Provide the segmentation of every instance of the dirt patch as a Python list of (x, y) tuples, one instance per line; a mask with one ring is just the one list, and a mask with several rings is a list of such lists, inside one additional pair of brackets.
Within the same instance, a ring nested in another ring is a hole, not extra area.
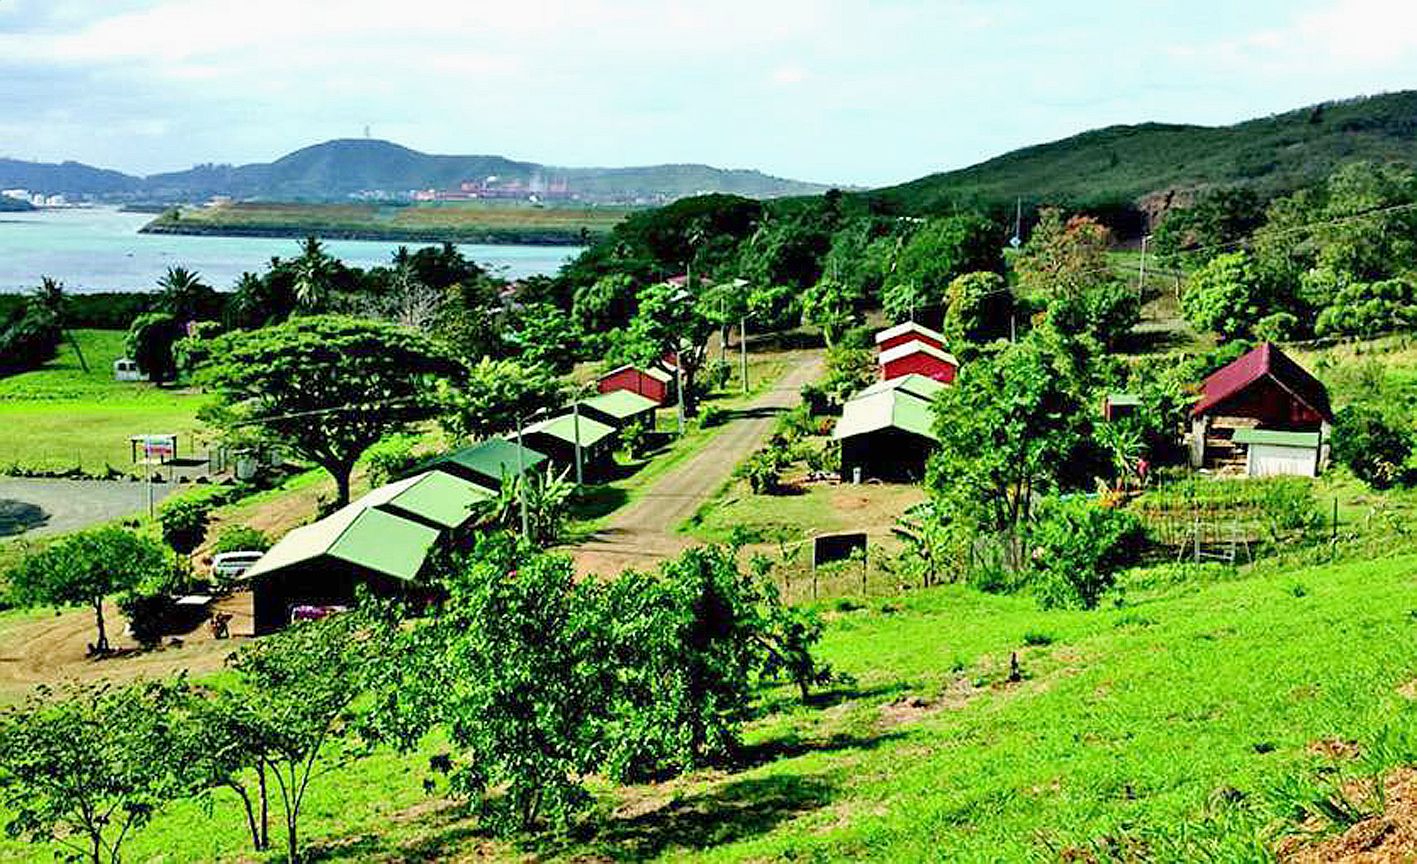
[(1280, 844), (1276, 851), (1280, 860), (1286, 864), (1384, 864), (1392, 862), (1417, 860), (1417, 768), (1402, 768), (1391, 773), (1384, 782), (1385, 804), (1383, 813), (1360, 821), (1339, 834), (1316, 842), (1307, 842), (1301, 838), (1289, 838)]
[(925, 717), (938, 712), (963, 709), (980, 691), (968, 678), (958, 677), (948, 683), (939, 696), (930, 699), (917, 695), (903, 695), (879, 708), (878, 728), (889, 729), (919, 721)]
[(1417, 678), (1413, 679), (1398, 687), (1396, 692), (1401, 696), (1409, 700), (1417, 701)]
[[(0, 701), (19, 701), (41, 684), (53, 684), (63, 681), (129, 681), (139, 678), (161, 678), (183, 670), (197, 675), (222, 669), (226, 657), (240, 646), (240, 639), (215, 640), (205, 625), (181, 637), (180, 647), (170, 645), (151, 651), (143, 651), (122, 633), (126, 622), (115, 604), (105, 604), (105, 617), (111, 644), (122, 655), (99, 660), (87, 659), (86, 648), (96, 638), (93, 612), (86, 610), (67, 610), (53, 616), (26, 621), (6, 628), (0, 638)], [(237, 594), (217, 602), (215, 609), (232, 615), (231, 634), (237, 636), (251, 633), (252, 616), (250, 594)]]
[(1333, 738), (1326, 738), (1310, 742), (1305, 749), (1309, 754), (1336, 760), (1350, 760), (1358, 758), (1362, 753), (1356, 741)]

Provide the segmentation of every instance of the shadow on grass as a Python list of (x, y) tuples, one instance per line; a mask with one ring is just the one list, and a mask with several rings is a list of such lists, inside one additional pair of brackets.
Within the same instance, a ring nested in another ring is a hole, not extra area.
[(473, 847), (490, 839), (479, 829), (477, 819), (463, 806), (450, 802), (416, 818), (418, 833), (409, 839), (397, 842), (385, 833), (370, 833), (311, 843), (301, 858), (306, 862), (360, 862), (369, 861), (436, 862), (462, 859), (470, 853), (476, 857)]
[(618, 509), (628, 501), (628, 492), (623, 489), (605, 485), (584, 487), (579, 493), (569, 509), (570, 518), (577, 520), (593, 520), (604, 516)]
[(527, 844), (526, 849), (542, 856), (573, 855), (579, 859), (587, 854), (616, 861), (643, 861), (653, 859), (670, 850), (698, 851), (766, 833), (782, 822), (830, 803), (836, 786), (819, 777), (783, 775), (730, 781), (698, 795), (673, 800), (658, 809), (626, 818), (607, 813), (580, 825), (569, 838)]

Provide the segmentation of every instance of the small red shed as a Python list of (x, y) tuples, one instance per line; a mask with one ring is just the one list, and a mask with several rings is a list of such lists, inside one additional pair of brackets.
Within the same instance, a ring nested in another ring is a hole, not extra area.
[(660, 405), (667, 404), (673, 397), (673, 375), (657, 367), (641, 369), (632, 365), (625, 365), (603, 374), (598, 380), (598, 390), (601, 394), (622, 390), (633, 392), (650, 399)]
[(954, 357), (937, 347), (921, 341), (910, 341), (881, 352), (878, 359), (881, 369), (882, 380), (890, 380), (909, 374), (918, 374), (945, 383), (953, 382), (960, 364)]
[(883, 352), (914, 341), (919, 341), (942, 351), (946, 348), (944, 335), (934, 330), (912, 321), (908, 321), (878, 332), (874, 338), (878, 351)]

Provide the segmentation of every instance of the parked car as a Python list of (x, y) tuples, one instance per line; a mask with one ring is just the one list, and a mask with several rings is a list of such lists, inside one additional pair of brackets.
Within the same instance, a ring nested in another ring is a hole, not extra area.
[(212, 576), (223, 583), (229, 583), (238, 579), (258, 561), (266, 553), (259, 551), (232, 551), (218, 554), (214, 556), (212, 564)]

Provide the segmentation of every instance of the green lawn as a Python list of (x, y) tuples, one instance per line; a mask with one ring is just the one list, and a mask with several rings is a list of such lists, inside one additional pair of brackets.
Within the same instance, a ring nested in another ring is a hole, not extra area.
[(128, 439), (132, 434), (176, 432), (180, 437), (179, 449), (190, 454), (197, 428), (196, 413), (204, 399), (192, 393), (155, 387), (145, 383), (113, 381), (112, 362), (123, 355), (125, 334), (120, 331), (79, 330), (74, 332), (90, 370), (84, 373), (72, 346), (66, 343), (55, 360), (40, 370), (0, 379), (0, 473), (12, 465), (25, 469), (60, 470), (77, 466), (89, 472), (101, 472), (106, 464), (128, 471), (131, 461)]
[[(994, 596), (957, 586), (911, 592), (845, 613), (828, 606), (824, 656), (855, 680), (818, 705), (800, 706), (784, 688), (765, 692), (766, 715), (750, 729), (746, 766), (732, 772), (705, 772), (661, 785), (601, 791), (602, 805), (583, 832), (523, 848), (554, 859), (759, 861), (766, 860), (1056, 860), (1064, 850), (1144, 849), (1151, 860), (1265, 860), (1258, 850), (1275, 840), (1297, 802), (1295, 781), (1311, 782), (1326, 763), (1346, 777), (1412, 758), (1417, 709), (1396, 691), (1417, 674), (1417, 555), (1227, 577), (1173, 580), (1163, 589), (1133, 590), (1124, 606), (1093, 611), (1040, 611), (1028, 596)], [(501, 860), (520, 857), (517, 848), (479, 836), (470, 820), (421, 790), (433, 746), (407, 760), (386, 754), (332, 769), (314, 785), (306, 831), (325, 860), (428, 860), (459, 855)], [(172, 806), (133, 840), (129, 860), (245, 860), (241, 814), (232, 797), (219, 794), (210, 817), (190, 801)], [(1323, 739), (1354, 740), (1370, 758), (1335, 763), (1311, 751)], [(14, 860), (48, 860), (48, 851), (6, 842), (0, 852)], [(1024, 680), (1010, 684), (1006, 672), (1016, 651)], [(1134, 585), (1155, 581), (1139, 572)]]

